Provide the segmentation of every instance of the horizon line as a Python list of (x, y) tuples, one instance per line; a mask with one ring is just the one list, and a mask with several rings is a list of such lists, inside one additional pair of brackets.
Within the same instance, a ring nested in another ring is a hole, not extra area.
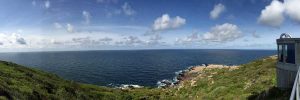
[(40, 50), (24, 51), (0, 51), (0, 53), (27, 53), (42, 52), (79, 52), (83, 51), (81, 52), (94, 51), (146, 51), (150, 50), (148, 51), (153, 50), (267, 50), (265, 51), (272, 50), (277, 50), (275, 49), (236, 49), (228, 48), (230, 49), (222, 48), (223, 49), (217, 48), (215, 49), (201, 48), (202, 49), (198, 48), (197, 49), (191, 48), (185, 49), (181, 48), (177, 48), (163, 49), (157, 49), (153, 48), (155, 49), (98, 49), (82, 50)]

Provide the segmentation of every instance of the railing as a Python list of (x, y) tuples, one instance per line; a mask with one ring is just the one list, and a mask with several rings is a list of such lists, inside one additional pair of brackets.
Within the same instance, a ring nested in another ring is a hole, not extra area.
[[(294, 99), (299, 100), (300, 100), (299, 95), (300, 95), (299, 90), (299, 84), (300, 86), (299, 82), (300, 84), (300, 78), (299, 80), (300, 76), (299, 77), (300, 73), (299, 75), (300, 71), (300, 68), (298, 68), (298, 69), (294, 83), (291, 94), (290, 99), (291, 100), (296, 100)], [(296, 99), (295, 97), (296, 95)]]

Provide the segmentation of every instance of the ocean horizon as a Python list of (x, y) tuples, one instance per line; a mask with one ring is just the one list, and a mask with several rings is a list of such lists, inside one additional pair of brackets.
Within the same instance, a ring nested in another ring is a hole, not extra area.
[(123, 84), (131, 84), (152, 87), (156, 87), (158, 81), (166, 79), (171, 81), (175, 76), (175, 72), (186, 69), (191, 66), (206, 64), (240, 65), (257, 59), (277, 54), (275, 50), (257, 50), (235, 49), (153, 49), (151, 50), (99, 50), (77, 51), (58, 51), (36, 52), (14, 52), (0, 53), (0, 60), (9, 61), (19, 64), (39, 69), (52, 73), (67, 79), (83, 83), (93, 84), (103, 86), (119, 86)]

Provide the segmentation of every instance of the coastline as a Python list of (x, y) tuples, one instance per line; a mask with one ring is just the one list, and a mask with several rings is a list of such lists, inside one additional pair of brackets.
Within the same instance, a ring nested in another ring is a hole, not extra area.
[[(171, 80), (167, 80), (165, 79), (157, 82), (158, 86), (158, 88), (166, 88), (179, 86), (185, 81), (191, 81), (192, 86), (196, 81), (195, 80), (195, 78), (199, 77), (203, 77), (205, 73), (204, 72), (208, 70), (219, 69), (226, 69), (231, 70), (229, 71), (235, 70), (240, 68), (240, 66), (236, 65), (228, 66), (230, 65), (213, 64), (203, 64), (201, 65), (191, 66), (184, 70), (181, 70), (177, 72), (175, 72), (175, 77)], [(215, 74), (217, 73), (213, 73), (211, 74)], [(207, 76), (210, 77), (212, 76)]]
[(216, 99), (226, 99), (230, 100), (235, 99), (257, 99), (279, 98), (283, 99), (288, 98), (290, 91), (282, 91), (276, 87), (276, 57), (272, 56), (260, 59), (244, 64), (237, 66), (215, 65), (216, 64), (193, 66), (181, 71), (177, 72), (177, 77), (173, 80), (178, 80), (177, 83), (169, 87), (154, 88), (142, 87), (130, 84), (129, 85), (123, 84), (123, 88), (113, 88), (75, 82), (70, 80), (66, 80), (56, 75), (32, 68), (28, 68), (24, 66), (9, 62), (0, 61), (1, 75), (0, 80), (2, 81), (0, 85), (0, 90), (3, 94), (0, 98), (9, 99), (26, 99), (30, 98), (34, 100), (49, 99), (62, 99), (66, 98), (71, 99), (94, 99), (96, 98), (113, 100), (126, 99), (144, 99), (148, 100), (159, 99), (166, 100), (175, 99), (189, 99), (194, 100), (209, 99), (213, 100)]
[[(157, 87), (155, 88), (170, 88), (182, 85), (183, 82), (187, 81), (191, 81), (192, 84), (196, 82), (195, 79), (198, 77), (202, 77), (205, 71), (209, 70), (218, 69), (223, 69), (234, 70), (239, 69), (240, 66), (234, 65), (230, 65), (214, 64), (203, 64), (201, 65), (191, 66), (186, 69), (175, 72), (175, 77), (171, 80), (165, 79), (157, 82)], [(120, 85), (114, 86), (114, 88), (126, 90), (127, 89), (135, 89), (142, 88), (145, 86), (134, 84), (122, 84)]]

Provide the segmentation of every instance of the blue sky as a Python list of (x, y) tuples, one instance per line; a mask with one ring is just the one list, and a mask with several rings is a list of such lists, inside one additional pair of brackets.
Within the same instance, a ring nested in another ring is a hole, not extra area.
[(214, 0), (0, 0), (0, 48), (2, 52), (13, 51), (36, 51), (71, 50), (99, 50), (132, 49), (275, 49), (276, 45), (275, 41), (281, 33), (285, 32), (289, 33), (294, 37), (300, 37), (299, 31), (300, 13), (300, 9), (296, 4), (300, 4), (300, 0), (283, 0), (279, 1), (275, 0)]

